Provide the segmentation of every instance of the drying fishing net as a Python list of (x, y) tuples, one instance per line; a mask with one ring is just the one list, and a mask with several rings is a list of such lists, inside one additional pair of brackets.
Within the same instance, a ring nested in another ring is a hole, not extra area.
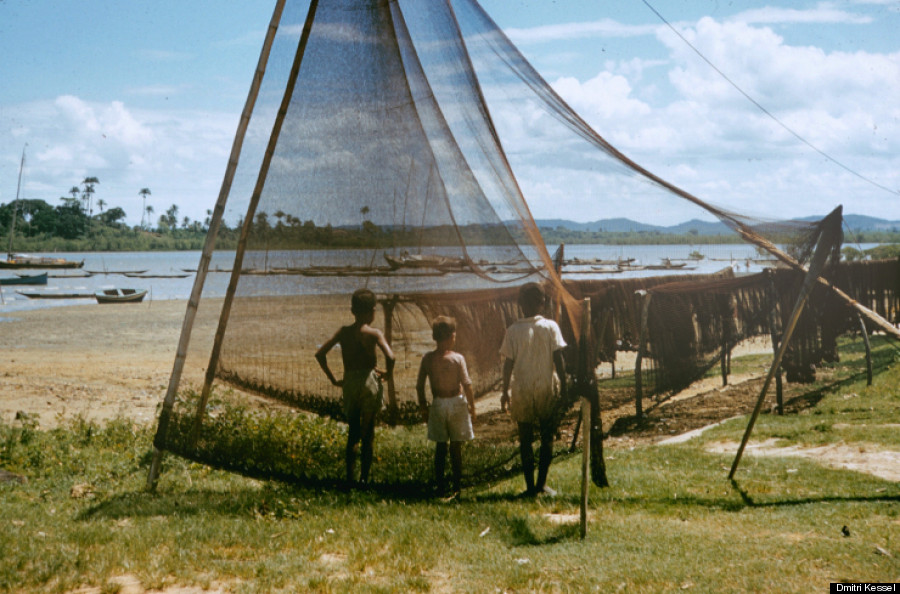
[[(616, 213), (617, 205), (645, 200), (650, 211), (673, 201), (719, 218), (744, 237), (794, 265), (803, 264), (816, 240), (817, 223), (762, 223), (713, 206), (645, 171), (600, 136), (551, 89), (474, 0), (325, 0), (279, 3), (272, 23), (281, 22), (264, 49), (258, 91), (251, 95), (214, 218), (209, 246), (227, 236), (219, 222), (240, 222), (238, 245), (205, 252), (198, 277), (203, 299), (193, 299), (154, 445), (193, 459), (255, 475), (326, 484), (343, 476), (343, 445), (346, 434), (339, 392), (320, 371), (313, 354), (341, 326), (351, 323), (350, 294), (365, 286), (379, 297), (375, 326), (384, 331), (398, 358), (375, 443), (374, 483), (415, 488), (430, 482), (432, 450), (416, 412), (415, 379), (423, 353), (434, 348), (429, 323), (436, 315), (452, 315), (458, 322), (457, 349), (465, 355), (478, 397), (496, 395), (502, 362), (498, 351), (506, 327), (518, 317), (517, 290), (525, 282), (543, 283), (551, 298), (544, 315), (558, 319), (570, 348), (566, 356), (575, 370), (575, 349), (587, 346), (589, 369), (638, 344), (641, 307), (634, 292), (673, 280), (642, 278), (611, 282), (561, 277), (531, 216), (525, 197), (552, 201), (555, 192), (581, 192), (595, 203), (597, 217)], [(687, 308), (728, 322), (710, 321), (710, 336), (698, 335), (690, 351), (704, 354), (766, 328), (768, 309), (747, 313), (762, 297), (744, 286), (751, 281), (718, 278), (703, 285), (705, 303), (669, 292), (672, 312)], [(475, 439), (465, 450), (466, 483), (472, 484), (515, 472), (518, 463), (513, 424), (483, 397)], [(591, 301), (591, 345), (581, 339), (583, 299)], [(546, 189), (546, 181), (569, 169), (570, 189)], [(574, 433), (570, 414), (558, 432), (560, 453)], [(655, 364), (671, 376), (673, 362), (660, 351)], [(328, 362), (341, 378), (340, 353), (332, 350)], [(671, 328), (671, 351), (689, 332)], [(652, 324), (665, 327), (666, 311), (653, 310)], [(666, 379), (672, 387), (689, 381), (688, 375)], [(574, 163), (562, 158), (563, 150), (580, 155)], [(686, 291), (701, 279), (684, 277)], [(560, 419), (570, 410), (571, 401), (560, 406)], [(708, 321), (698, 312), (694, 328)]]

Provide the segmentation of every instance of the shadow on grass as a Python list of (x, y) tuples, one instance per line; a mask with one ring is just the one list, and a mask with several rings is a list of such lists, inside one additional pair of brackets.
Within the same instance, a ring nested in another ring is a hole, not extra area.
[[(661, 426), (659, 417), (652, 413), (659, 411), (665, 400), (657, 401), (648, 399), (645, 404), (644, 415), (640, 418), (635, 415), (628, 415), (617, 418), (608, 431), (604, 433), (604, 438), (624, 436), (636, 434), (657, 435)], [(794, 413), (813, 408), (821, 402), (828, 394), (866, 379), (866, 373), (863, 369), (852, 373), (841, 379), (826, 383), (786, 399), (784, 403), (786, 413)], [(889, 352), (887, 356), (873, 357), (873, 376), (889, 370), (895, 361)], [(683, 426), (684, 431), (698, 429), (711, 423), (710, 419), (704, 418), (699, 422)], [(722, 414), (718, 420), (722, 420), (740, 411), (730, 410), (728, 414)], [(770, 386), (766, 397), (771, 398), (774, 393), (774, 388)], [(747, 413), (748, 415), (755, 402), (749, 402)]]
[(830, 496), (826, 495), (811, 497), (804, 497), (793, 499), (784, 499), (773, 501), (757, 502), (753, 498), (746, 490), (742, 488), (736, 479), (729, 479), (734, 490), (740, 495), (742, 502), (741, 509), (746, 507), (753, 508), (786, 507), (819, 503), (845, 503), (850, 502), (855, 503), (896, 502), (900, 502), (900, 495), (862, 496)]
[(563, 524), (555, 526), (548, 530), (535, 530), (532, 522), (523, 517), (510, 518), (509, 527), (512, 546), (540, 546), (557, 544), (562, 542), (580, 540), (580, 526), (576, 524)]

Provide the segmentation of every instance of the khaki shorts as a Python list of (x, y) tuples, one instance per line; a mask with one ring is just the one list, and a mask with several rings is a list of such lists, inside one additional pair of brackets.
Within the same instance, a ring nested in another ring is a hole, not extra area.
[(474, 434), (466, 398), (462, 395), (450, 398), (434, 398), (429, 411), (428, 424), (428, 440), (438, 442), (460, 442), (474, 439)]
[(383, 385), (377, 373), (373, 370), (358, 370), (345, 373), (342, 386), (343, 400), (343, 411), (347, 419), (358, 418), (364, 416), (377, 414), (383, 408)]

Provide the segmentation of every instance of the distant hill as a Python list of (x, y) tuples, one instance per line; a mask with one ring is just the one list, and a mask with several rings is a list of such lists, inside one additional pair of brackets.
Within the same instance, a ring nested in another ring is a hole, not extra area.
[(733, 232), (721, 222), (708, 222), (695, 219), (675, 225), (666, 227), (642, 223), (625, 218), (613, 218), (584, 223), (575, 222), (562, 219), (536, 219), (537, 227), (555, 229), (561, 227), (567, 230), (593, 232), (653, 232), (677, 234), (689, 234), (692, 230), (702, 235), (729, 234)]
[[(641, 223), (625, 218), (612, 218), (583, 223), (560, 219), (536, 219), (539, 228), (546, 228), (555, 229), (559, 227), (569, 230), (595, 232), (599, 231), (612, 232), (655, 232), (677, 234), (688, 234), (695, 230), (698, 235), (725, 235), (733, 233), (730, 228), (720, 222), (711, 222), (694, 219), (689, 221), (670, 226), (659, 226)], [(854, 231), (900, 231), (900, 221), (892, 221), (864, 215), (855, 215), (851, 214), (844, 216), (845, 225)], [(810, 216), (798, 220), (810, 221), (821, 219), (821, 216)]]

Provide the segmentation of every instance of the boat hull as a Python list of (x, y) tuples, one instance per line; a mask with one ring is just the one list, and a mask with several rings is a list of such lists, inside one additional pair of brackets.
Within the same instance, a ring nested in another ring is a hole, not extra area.
[(141, 302), (148, 291), (145, 290), (127, 289), (108, 289), (97, 291), (94, 296), (99, 304), (128, 303), (134, 303)]
[(32, 258), (15, 258), (4, 260), (0, 260), (0, 269), (21, 269), (30, 268), (53, 269), (66, 269), (81, 268), (84, 264), (83, 260), (79, 262), (66, 260), (61, 258)]
[(0, 286), (19, 285), (46, 285), (48, 281), (48, 275), (45, 271), (44, 273), (32, 275), (3, 278), (0, 278)]

